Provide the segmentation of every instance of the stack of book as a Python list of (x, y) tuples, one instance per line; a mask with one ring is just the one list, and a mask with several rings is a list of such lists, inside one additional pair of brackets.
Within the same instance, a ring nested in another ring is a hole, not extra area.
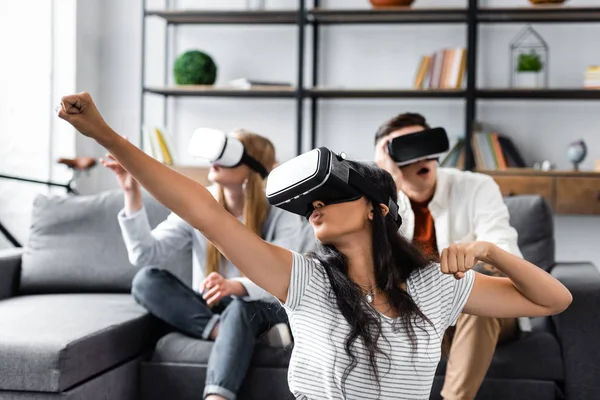
[[(509, 137), (494, 132), (492, 133), (473, 133), (472, 138), (471, 146), (474, 156), (476, 169), (483, 170), (500, 170), (508, 168), (522, 168), (526, 167), (524, 160), (517, 148)], [(464, 161), (465, 157), (464, 139), (459, 139), (456, 143), (450, 150), (440, 164), (443, 167), (450, 167), (463, 169), (465, 165)]]
[(585, 76), (584, 87), (587, 89), (600, 89), (600, 66), (591, 66), (587, 68)]
[(146, 127), (143, 129), (144, 141), (144, 146), (143, 150), (149, 155), (164, 164), (171, 166), (175, 164), (175, 162), (172, 151), (173, 147), (171, 143), (170, 138), (163, 130), (157, 127)]
[(447, 48), (438, 51), (430, 55), (424, 55), (421, 59), (415, 79), (414, 86), (417, 89), (458, 89), (463, 87), (463, 81), (466, 71), (466, 48)]

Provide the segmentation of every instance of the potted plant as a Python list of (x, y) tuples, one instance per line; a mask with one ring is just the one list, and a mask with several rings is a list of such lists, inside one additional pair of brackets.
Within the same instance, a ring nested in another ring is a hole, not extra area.
[(539, 87), (540, 73), (544, 67), (540, 56), (533, 50), (528, 53), (522, 53), (518, 56), (516, 69), (516, 86), (519, 87), (534, 88)]

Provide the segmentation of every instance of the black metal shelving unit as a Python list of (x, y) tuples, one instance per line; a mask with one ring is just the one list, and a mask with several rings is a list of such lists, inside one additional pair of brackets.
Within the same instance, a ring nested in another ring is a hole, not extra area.
[[(226, 24), (295, 25), (298, 29), (297, 51), (298, 63), (296, 88), (256, 88), (245, 90), (205, 87), (167, 87), (171, 59), (165, 56), (165, 70), (164, 87), (145, 86), (145, 70), (142, 62), (141, 124), (144, 120), (144, 95), (149, 94), (165, 96), (165, 126), (168, 122), (167, 99), (174, 96), (183, 97), (267, 98), (287, 98), (296, 100), (296, 151), (301, 154), (303, 146), (304, 100), (310, 100), (310, 149), (317, 145), (319, 101), (329, 99), (463, 99), (465, 103), (465, 137), (469, 144), (477, 112), (477, 101), (485, 100), (600, 100), (600, 90), (556, 88), (532, 90), (503, 88), (479, 88), (476, 81), (477, 65), (478, 32), (480, 24), (503, 23), (581, 23), (600, 22), (600, 7), (537, 6), (510, 8), (478, 8), (478, 0), (468, 0), (467, 8), (430, 8), (332, 9), (321, 8), (319, 0), (312, 0), (312, 8), (307, 8), (306, 0), (299, 0), (297, 9), (289, 11), (220, 11), (176, 10), (167, 9), (152, 11), (146, 9), (146, 1), (143, 0), (142, 57), (145, 57), (146, 17), (158, 17), (166, 20), (165, 41), (165, 54), (177, 26), (185, 24)], [(327, 25), (358, 24), (433, 24), (437, 23), (453, 23), (466, 25), (467, 72), (465, 88), (452, 90), (416, 90), (404, 88), (372, 89), (319, 87), (320, 39), (320, 27)], [(313, 33), (310, 46), (312, 79), (308, 88), (304, 86), (306, 33), (307, 27), (312, 27)], [(473, 154), (470, 146), (466, 146), (466, 169), (474, 168)]]
[[(307, 22), (305, 11), (305, 0), (299, 0), (297, 10), (206, 11), (202, 10), (179, 10), (171, 9), (171, 0), (166, 0), (166, 8), (161, 10), (147, 10), (147, 0), (142, 0), (142, 52), (141, 91), (140, 102), (141, 106), (140, 127), (144, 125), (145, 117), (145, 96), (149, 94), (163, 96), (164, 117), (163, 126), (169, 126), (168, 99), (175, 97), (202, 97), (225, 98), (270, 99), (291, 99), (296, 101), (296, 153), (302, 153), (302, 135), (298, 133), (303, 131), (304, 112), (303, 101), (305, 97), (303, 89), (305, 33), (305, 26)], [(296, 26), (298, 30), (298, 42), (296, 47), (299, 68), (296, 87), (292, 88), (284, 87), (258, 87), (247, 90), (241, 89), (206, 86), (173, 86), (168, 84), (173, 57), (168, 54), (177, 29), (180, 25), (285, 25)], [(144, 66), (146, 51), (146, 30), (147, 18), (162, 18), (166, 22), (165, 37), (165, 52), (163, 86), (147, 85)], [(140, 143), (143, 144), (143, 135)]]

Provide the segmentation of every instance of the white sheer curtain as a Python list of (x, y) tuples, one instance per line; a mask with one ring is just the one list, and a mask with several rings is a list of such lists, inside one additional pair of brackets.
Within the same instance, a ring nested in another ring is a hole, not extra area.
[[(64, 38), (74, 23), (74, 2), (67, 1), (58, 6), (63, 1), (39, 0), (20, 0), (16, 1), (0, 1), (0, 82), (0, 174), (32, 178), (41, 180), (56, 179), (63, 180), (66, 174), (53, 164), (57, 157), (72, 155), (73, 144), (71, 137), (64, 127), (56, 123), (53, 111), (57, 101), (57, 89), (70, 87), (72, 80), (63, 74), (71, 74), (69, 67), (74, 59), (68, 55), (74, 52), (74, 45), (58, 43), (57, 38)], [(46, 186), (0, 179), (0, 220), (22, 243), (26, 241), (32, 202), (36, 194), (47, 191)], [(8, 247), (8, 243), (0, 236), (0, 248)], [(66, 65), (61, 79), (61, 64)]]

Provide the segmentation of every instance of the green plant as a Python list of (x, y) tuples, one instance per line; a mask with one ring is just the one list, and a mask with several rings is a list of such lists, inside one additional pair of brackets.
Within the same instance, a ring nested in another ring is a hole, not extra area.
[(539, 55), (532, 50), (530, 53), (523, 53), (519, 54), (517, 66), (517, 72), (538, 72), (542, 70), (543, 64)]
[(211, 85), (215, 83), (217, 74), (217, 67), (213, 59), (207, 54), (198, 50), (190, 50), (180, 55), (176, 60), (174, 64), (174, 74), (175, 82), (180, 85)]

